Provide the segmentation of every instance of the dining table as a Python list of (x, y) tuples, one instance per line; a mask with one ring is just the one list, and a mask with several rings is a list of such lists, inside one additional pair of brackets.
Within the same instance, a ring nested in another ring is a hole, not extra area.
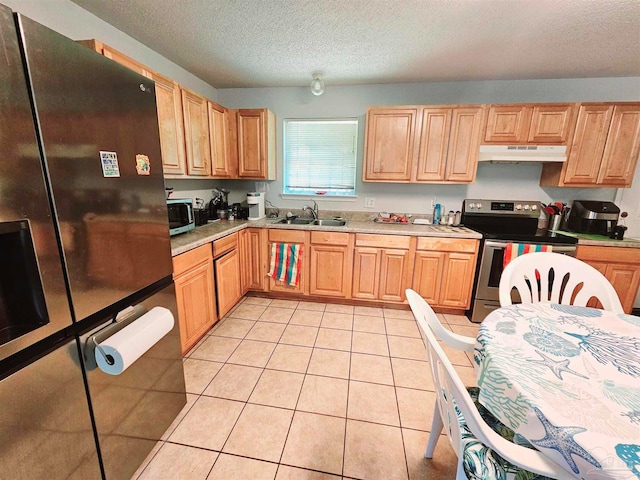
[(490, 313), (479, 327), (474, 353), (474, 367), (479, 389), (479, 402), (494, 416), (514, 432), (514, 442), (537, 449), (564, 467), (577, 478), (592, 480), (640, 480), (640, 317), (593, 308), (545, 303), (506, 305)]

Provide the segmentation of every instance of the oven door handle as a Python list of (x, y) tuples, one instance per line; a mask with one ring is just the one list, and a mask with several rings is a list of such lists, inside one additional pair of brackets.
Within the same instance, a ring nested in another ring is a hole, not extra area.
[[(575, 253), (577, 249), (576, 245), (556, 245), (552, 245), (552, 252), (557, 253)], [(499, 248), (505, 248), (509, 242), (503, 242), (499, 241), (487, 240), (484, 245), (488, 247)], [(549, 243), (545, 245), (550, 245)]]

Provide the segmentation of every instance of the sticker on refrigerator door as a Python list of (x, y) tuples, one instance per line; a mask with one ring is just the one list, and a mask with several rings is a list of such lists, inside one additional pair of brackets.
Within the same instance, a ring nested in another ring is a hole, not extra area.
[(138, 175), (150, 175), (150, 161), (148, 155), (138, 154), (136, 156), (136, 170)]
[(120, 177), (119, 166), (118, 164), (117, 153), (115, 152), (100, 151), (100, 155), (103, 173), (104, 178), (113, 177)]

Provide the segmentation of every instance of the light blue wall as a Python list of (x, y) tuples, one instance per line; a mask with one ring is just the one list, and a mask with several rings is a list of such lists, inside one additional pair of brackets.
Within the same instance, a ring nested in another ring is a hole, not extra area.
[(216, 89), (126, 34), (100, 19), (69, 0), (0, 0), (2, 4), (74, 40), (97, 39), (145, 65), (151, 69), (168, 77), (190, 89), (212, 100), (217, 100), (217, 93)]
[[(359, 162), (357, 192), (358, 198), (354, 201), (332, 201), (323, 198), (319, 200), (320, 207), (333, 210), (364, 210), (364, 197), (375, 197), (375, 208), (370, 211), (431, 213), (431, 201), (435, 196), (446, 209), (458, 210), (464, 198), (491, 198), (570, 201), (574, 199), (591, 199), (614, 200), (616, 189), (543, 188), (539, 186), (541, 164), (494, 165), (484, 164), (479, 165), (476, 183), (469, 185), (420, 185), (363, 183), (361, 179), (364, 138), (365, 114), (368, 106), (386, 105), (543, 102), (590, 101), (640, 101), (640, 78), (599, 78), (595, 79), (460, 82), (350, 86), (331, 86), (330, 79), (326, 79), (326, 93), (318, 97), (311, 94), (309, 88), (292, 88), (218, 89), (218, 102), (230, 108), (268, 108), (275, 113), (277, 120), (278, 180), (270, 183), (266, 198), (280, 207), (299, 208), (305, 203), (304, 199), (282, 199), (279, 194), (282, 190), (282, 120), (289, 118), (357, 117), (360, 121)], [(219, 182), (239, 195), (255, 188), (254, 182)]]

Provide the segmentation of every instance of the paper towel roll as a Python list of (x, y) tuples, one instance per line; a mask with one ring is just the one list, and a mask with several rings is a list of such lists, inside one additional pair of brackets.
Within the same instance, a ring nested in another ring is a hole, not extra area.
[[(174, 318), (170, 310), (162, 307), (154, 307), (148, 312), (99, 344), (95, 351), (96, 364), (104, 372), (111, 375), (119, 375), (124, 371), (171, 330), (174, 325)], [(108, 360), (105, 356), (112, 357)]]

